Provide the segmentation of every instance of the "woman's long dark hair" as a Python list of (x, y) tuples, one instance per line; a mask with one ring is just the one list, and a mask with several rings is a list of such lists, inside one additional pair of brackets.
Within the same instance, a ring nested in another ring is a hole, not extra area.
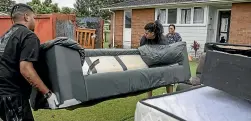
[(157, 41), (161, 41), (159, 40), (161, 39), (164, 32), (164, 29), (162, 24), (160, 22), (159, 17), (158, 15), (158, 19), (154, 22), (149, 23), (145, 25), (144, 29), (149, 31), (150, 32), (154, 32), (155, 36), (155, 38)]

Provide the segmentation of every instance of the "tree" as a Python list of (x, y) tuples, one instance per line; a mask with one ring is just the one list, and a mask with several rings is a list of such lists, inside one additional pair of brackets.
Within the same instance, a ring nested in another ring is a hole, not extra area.
[(59, 13), (60, 12), (60, 8), (59, 8), (57, 3), (53, 4), (51, 6), (53, 12), (55, 13)]
[(0, 0), (0, 12), (8, 13), (9, 14), (10, 13), (12, 8), (15, 4), (16, 2), (13, 0)]
[(52, 0), (45, 0), (43, 3), (44, 6), (49, 7), (50, 7), (51, 3), (52, 5)]
[(31, 0), (33, 1), (26, 3), (33, 8), (36, 13), (41, 14), (57, 13), (60, 12), (60, 8), (59, 8), (57, 3), (54, 3), (53, 5), (52, 0), (46, 0), (43, 2), (42, 2), (39, 0)]
[(65, 14), (69, 14), (74, 13), (74, 10), (68, 7), (62, 7), (61, 12), (61, 13)]
[(93, 0), (76, 0), (76, 4), (75, 2), (74, 7), (76, 10), (77, 15), (76, 13), (76, 15), (80, 17), (86, 16), (90, 16), (91, 11), (90, 13), (90, 7), (91, 3), (89, 3)]
[(108, 10), (100, 10), (106, 6), (120, 2), (122, 2), (125, 0), (76, 0), (76, 4), (75, 2), (74, 6), (76, 10), (77, 16), (82, 17), (102, 17), (104, 19), (109, 19), (111, 14)]

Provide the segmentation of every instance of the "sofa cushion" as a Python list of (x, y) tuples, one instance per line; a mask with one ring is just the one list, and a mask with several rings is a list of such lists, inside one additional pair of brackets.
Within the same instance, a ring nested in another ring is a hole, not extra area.
[(186, 50), (186, 43), (184, 42), (178, 42), (173, 44), (167, 45), (145, 45), (141, 47), (138, 48), (141, 56), (144, 61), (148, 66), (161, 65), (161, 66), (165, 65), (169, 65), (182, 62), (184, 58), (183, 56), (183, 52), (185, 48)]
[[(83, 74), (86, 75), (97, 73), (117, 72), (121, 72), (122, 71), (139, 69), (148, 68), (148, 67), (146, 64), (139, 55), (121, 55), (117, 56), (105, 56), (87, 57), (85, 58), (85, 62), (83, 66), (82, 65)], [(94, 65), (93, 68), (90, 66)], [(96, 65), (94, 64), (95, 62), (96, 64)], [(88, 72), (89, 70), (89, 74)]]

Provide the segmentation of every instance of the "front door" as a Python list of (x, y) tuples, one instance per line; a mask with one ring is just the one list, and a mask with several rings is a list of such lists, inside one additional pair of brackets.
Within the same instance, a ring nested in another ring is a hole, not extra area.
[(123, 48), (131, 48), (131, 23), (132, 11), (130, 10), (126, 10), (128, 11), (124, 11), (124, 24), (123, 28), (124, 26), (123, 31)]
[(226, 43), (228, 43), (229, 37), (230, 19), (231, 21), (231, 11), (220, 11), (219, 14), (219, 31), (217, 39), (217, 42)]

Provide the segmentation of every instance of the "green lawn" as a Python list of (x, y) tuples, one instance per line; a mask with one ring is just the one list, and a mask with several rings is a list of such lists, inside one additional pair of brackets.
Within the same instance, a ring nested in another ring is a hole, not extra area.
[[(136, 104), (138, 101), (146, 97), (146, 94), (125, 98), (122, 98), (106, 101), (95, 105), (90, 107), (87, 107), (71, 111), (65, 110), (57, 110), (53, 111), (47, 110), (43, 110), (35, 111), (34, 114), (36, 121), (133, 121), (134, 119), (134, 115)], [(194, 76), (197, 65), (195, 62), (191, 62), (190, 64), (192, 76)], [(161, 88), (153, 91), (154, 95), (159, 95), (165, 93), (165, 88)]]

